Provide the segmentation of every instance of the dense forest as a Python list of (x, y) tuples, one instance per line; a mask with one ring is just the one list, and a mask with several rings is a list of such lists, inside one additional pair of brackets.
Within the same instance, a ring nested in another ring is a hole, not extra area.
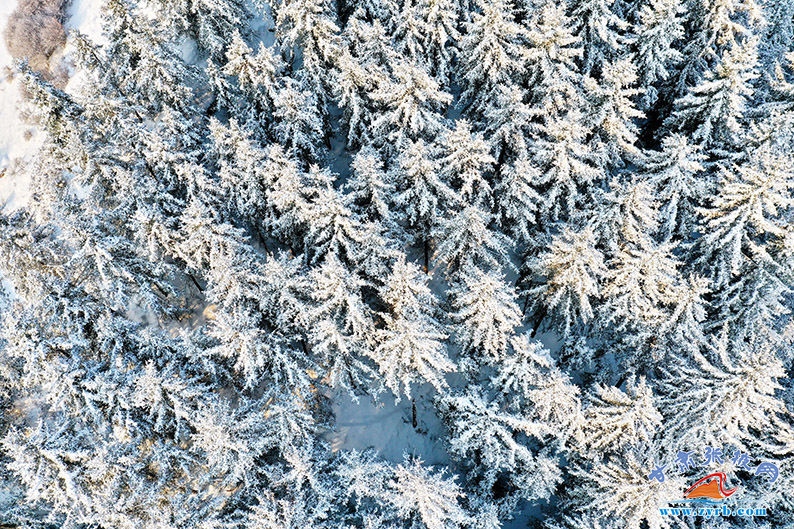
[[(51, 75), (38, 60), (18, 60), (15, 75), (24, 82), (25, 115), (44, 135), (39, 151), (8, 178), (29, 178), (32, 201), (0, 213), (0, 526), (38, 529), (487, 529), (525, 527), (551, 529), (794, 528), (794, 389), (791, 382), (794, 328), (794, 0), (131, 0), (104, 0), (102, 39), (54, 27), (52, 47), (64, 42), (69, 74)], [(335, 429), (334, 401), (392, 398), (413, 410), (410, 427), (432, 437), (448, 459), (431, 465), (406, 447), (403, 460), (389, 460), (376, 451), (332, 446), (325, 434)], [(765, 517), (683, 517), (661, 512), (697, 479), (712, 472), (725, 474), (738, 506), (766, 508)]]

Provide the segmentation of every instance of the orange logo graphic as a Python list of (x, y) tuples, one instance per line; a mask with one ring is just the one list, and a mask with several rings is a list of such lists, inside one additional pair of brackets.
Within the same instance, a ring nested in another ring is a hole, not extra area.
[(708, 475), (702, 478), (693, 484), (684, 494), (684, 498), (693, 500), (699, 498), (719, 500), (724, 500), (736, 492), (738, 487), (727, 490), (725, 489), (727, 477), (724, 473), (719, 472)]

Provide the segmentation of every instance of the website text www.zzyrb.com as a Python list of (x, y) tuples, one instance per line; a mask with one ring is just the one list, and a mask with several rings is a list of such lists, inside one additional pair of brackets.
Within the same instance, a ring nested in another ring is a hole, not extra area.
[(660, 508), (660, 514), (664, 516), (699, 516), (707, 518), (721, 516), (725, 517), (732, 516), (744, 516), (748, 517), (763, 516), (767, 516), (766, 508), (740, 508), (732, 509), (725, 505), (718, 508), (714, 507), (664, 508)]

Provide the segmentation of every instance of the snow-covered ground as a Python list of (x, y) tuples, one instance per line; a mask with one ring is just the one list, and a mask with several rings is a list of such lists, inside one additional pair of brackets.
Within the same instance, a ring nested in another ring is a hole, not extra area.
[[(4, 38), (0, 38), (0, 175), (0, 208), (4, 205), (12, 210), (25, 204), (30, 197), (30, 187), (27, 181), (15, 177), (15, 169), (21, 162), (38, 148), (40, 141), (34, 128), (24, 122), (20, 115), (21, 102), (20, 83), (13, 75), (12, 65), (13, 61), (6, 47)], [(17, 0), (0, 0), (0, 28), (5, 29), (9, 17), (16, 7)]]
[(102, 0), (73, 0), (69, 5), (67, 11), (67, 19), (64, 24), (67, 32), (75, 29), (79, 31), (95, 42), (100, 43), (106, 42), (102, 32)]
[(449, 459), (438, 435), (442, 429), (427, 392), (418, 391), (415, 399), (417, 426), (413, 427), (413, 416), (411, 400), (404, 398), (398, 403), (391, 394), (381, 394), (377, 401), (368, 396), (362, 396), (355, 403), (347, 392), (342, 391), (332, 397), (332, 408), (336, 418), (334, 430), (327, 434), (326, 438), (331, 444), (332, 450), (349, 449), (363, 450), (369, 448), (375, 448), (384, 458), (393, 462), (402, 462), (404, 454), (421, 458), (427, 465), (449, 465)]
[[(17, 168), (39, 148), (41, 140), (34, 127), (28, 124), (22, 119), (21, 112), (24, 108), (19, 81), (13, 74), (13, 59), (6, 48), (4, 38), (0, 38), (0, 171), (4, 176), (0, 177), (0, 205), (12, 210), (24, 206), (31, 197), (30, 183), (16, 172)], [(96, 42), (103, 43), (101, 12), (102, 0), (75, 0), (69, 3), (64, 27), (67, 31), (78, 30)], [(9, 17), (16, 7), (18, 0), (0, 0), (0, 29), (4, 30)], [(62, 54), (58, 53), (57, 62)]]

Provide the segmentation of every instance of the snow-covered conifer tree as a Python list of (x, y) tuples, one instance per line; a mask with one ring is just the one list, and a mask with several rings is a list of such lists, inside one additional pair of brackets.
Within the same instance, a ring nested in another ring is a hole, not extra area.
[(703, 174), (705, 157), (698, 146), (690, 143), (683, 134), (671, 134), (663, 139), (661, 151), (648, 153), (643, 165), (644, 175), (654, 194), (660, 200), (659, 221), (662, 236), (667, 239), (674, 237), (686, 237), (693, 228), (695, 220), (695, 209), (705, 196), (708, 186)]
[(465, 84), (462, 97), (471, 103), (471, 109), (483, 114), (490, 105), (498, 87), (512, 84), (516, 79), (523, 66), (525, 60), (523, 46), (526, 31), (521, 25), (515, 22), (512, 0), (499, 0), (492, 2), (477, 0), (478, 11), (472, 14), (471, 21), (465, 25), (465, 31), (460, 43), (461, 55), (458, 76)]
[(411, 383), (416, 382), (429, 382), (439, 390), (447, 386), (442, 374), (452, 370), (454, 366), (447, 357), (443, 341), (446, 337), (442, 332), (442, 327), (433, 314), (437, 306), (437, 301), (427, 285), (427, 276), (411, 263), (398, 259), (382, 290), (382, 296), (390, 311), (382, 316), (385, 321), (384, 328), (378, 330), (377, 339), (378, 345), (371, 354), (385, 379), (384, 384), (396, 394), (403, 392), (410, 398)]
[(473, 134), (469, 123), (463, 119), (457, 121), (454, 129), (446, 134), (443, 140), (443, 156), (440, 161), (442, 178), (457, 191), (463, 201), (468, 204), (490, 207), (491, 203), (491, 186), (487, 178), (487, 174), (492, 168), (496, 161), (491, 155), (489, 147), (481, 134)]
[(364, 148), (357, 153), (351, 164), (352, 173), (346, 184), (346, 189), (354, 206), (367, 218), (374, 221), (380, 221), (388, 225), (396, 220), (392, 218), (393, 206), (394, 183), (384, 169), (382, 161), (375, 150), (371, 148)]
[(517, 495), (529, 500), (548, 497), (560, 479), (559, 470), (553, 459), (544, 454), (534, 454), (531, 449), (516, 439), (519, 432), (529, 436), (543, 436), (543, 425), (499, 409), (497, 402), (491, 402), (479, 391), (471, 389), (463, 393), (441, 397), (438, 403), (441, 416), (450, 432), (450, 452), (464, 463), (478, 479), (480, 493), (491, 497), (494, 485), (498, 482), (512, 495)]
[(631, 445), (650, 447), (661, 428), (663, 419), (657, 408), (653, 392), (644, 379), (634, 380), (633, 378), (626, 381), (625, 391), (613, 386), (597, 385), (589, 396), (589, 405), (585, 413), (586, 420), (585, 435), (587, 449), (598, 453), (611, 452), (618, 453)]
[[(281, 85), (279, 77), (283, 67), (280, 57), (274, 54), (272, 50), (261, 44), (255, 53), (237, 32), (233, 38), (225, 54), (226, 61), (221, 70), (224, 75), (234, 77), (243, 95), (236, 102), (243, 113), (252, 112), (251, 121), (264, 119), (271, 120), (275, 109), (275, 102), (281, 89)], [(265, 131), (268, 127), (262, 127)]]
[(529, 45), (527, 49), (529, 86), (533, 105), (541, 111), (541, 116), (547, 125), (561, 114), (578, 110), (582, 102), (582, 89), (583, 77), (576, 63), (583, 53), (581, 38), (573, 34), (572, 21), (565, 13), (565, 4), (547, 3), (537, 10), (528, 34)]
[(544, 222), (554, 221), (572, 214), (585, 200), (587, 189), (603, 176), (603, 171), (597, 163), (596, 155), (586, 141), (588, 130), (582, 122), (584, 116), (579, 113), (571, 113), (543, 125), (542, 131), (530, 146), (531, 157), (539, 171), (536, 187), (541, 198), (541, 217)]
[(455, 324), (456, 338), (462, 346), (465, 354), (473, 356), (476, 361), (495, 362), (502, 358), (508, 346), (508, 341), (521, 320), (521, 312), (516, 302), (515, 294), (498, 274), (492, 272), (484, 272), (475, 268), (466, 270), (460, 281), (449, 290), (454, 311), (450, 316)]
[(637, 109), (633, 100), (641, 91), (634, 87), (637, 80), (637, 73), (630, 60), (626, 59), (615, 62), (604, 63), (601, 68), (601, 77), (599, 82), (592, 82), (591, 101), (592, 108), (590, 116), (601, 145), (599, 149), (603, 158), (612, 164), (620, 165), (625, 161), (630, 161), (638, 156), (639, 151), (636, 145), (638, 128), (635, 122), (645, 115)]
[(374, 143), (387, 153), (391, 154), (409, 148), (410, 142), (430, 139), (444, 130), (445, 125), (443, 117), (440, 113), (452, 99), (450, 94), (441, 90), (439, 85), (422, 67), (408, 62), (400, 61), (393, 65), (394, 79), (381, 84), (371, 97), (385, 109), (372, 123)]
[(154, 4), (161, 10), (165, 21), (175, 26), (177, 30), (186, 32), (194, 38), (199, 46), (208, 52), (211, 57), (217, 59), (231, 46), (241, 30), (247, 32), (249, 19), (254, 15), (248, 5), (243, 0), (215, 0), (209, 1), (187, 0), (172, 2), (165, 0), (157, 0)]
[(498, 223), (504, 231), (520, 238), (525, 241), (529, 239), (540, 207), (541, 197), (533, 186), (539, 180), (538, 169), (527, 158), (520, 158), (503, 169), (500, 182), (495, 188), (496, 206), (498, 213)]
[(677, 287), (677, 262), (672, 255), (671, 246), (667, 245), (644, 247), (632, 247), (628, 245), (619, 251), (611, 262), (605, 275), (602, 293), (604, 302), (601, 308), (605, 324), (620, 331), (632, 326), (645, 330), (654, 330), (665, 316), (666, 308), (674, 299)]
[[(776, 397), (784, 373), (781, 361), (769, 346), (757, 343), (751, 351), (739, 340), (732, 342), (727, 333), (720, 333), (711, 345), (706, 355), (701, 355), (697, 362), (684, 363), (661, 382), (662, 396), (659, 402), (659, 409), (665, 417), (677, 417), (676, 426), (667, 429), (667, 436), (690, 446), (703, 446), (713, 442), (731, 443), (743, 447), (755, 442), (756, 437), (753, 432), (767, 432), (771, 428), (775, 428), (776, 419), (786, 413), (783, 401)], [(704, 418), (708, 418), (708, 423), (719, 427), (705, 426)]]
[(543, 279), (540, 285), (528, 290), (527, 294), (532, 300), (541, 319), (547, 317), (558, 323), (565, 334), (569, 333), (574, 325), (590, 321), (594, 317), (593, 301), (601, 297), (601, 283), (606, 270), (602, 253), (595, 246), (595, 236), (592, 229), (586, 228), (577, 232), (569, 229), (554, 238), (548, 251), (540, 255), (530, 265), (533, 271)]
[(424, 141), (419, 140), (409, 144), (401, 154), (393, 171), (393, 176), (398, 192), (395, 202), (404, 214), (415, 243), (423, 247), (426, 269), (429, 265), (429, 256), (431, 233), (439, 223), (439, 218), (447, 208), (457, 200), (456, 194), (441, 178), (437, 161)]
[(301, 159), (313, 162), (318, 161), (323, 147), (324, 129), (323, 117), (319, 109), (319, 102), (311, 89), (292, 79), (287, 79), (284, 86), (280, 88), (274, 100), (274, 133), (276, 138), (286, 149), (291, 150)]
[(752, 34), (752, 29), (761, 24), (764, 16), (757, 0), (707, 0), (690, 2), (691, 9), (689, 19), (690, 29), (686, 44), (683, 48), (684, 58), (683, 68), (678, 81), (679, 87), (682, 91), (687, 84), (692, 85), (699, 83), (703, 73), (707, 72), (715, 59), (736, 48), (742, 47)]
[(719, 316), (711, 324), (715, 326), (733, 325), (737, 334), (762, 332), (766, 326), (773, 324), (781, 308), (781, 297), (790, 290), (789, 271), (784, 249), (787, 232), (783, 218), (792, 205), (790, 190), (793, 184), (788, 157), (762, 149), (751, 162), (722, 170), (721, 181), (709, 207), (700, 210), (703, 235), (698, 241), (698, 263), (706, 270), (721, 298)]
[(684, 37), (684, 17), (685, 7), (682, 0), (653, 0), (640, 6), (638, 23), (634, 29), (635, 36), (632, 43), (635, 54), (634, 60), (639, 78), (639, 85), (643, 92), (643, 107), (649, 107), (657, 101), (659, 92), (657, 84), (669, 80), (672, 68), (684, 57), (674, 43)]
[(371, 369), (362, 356), (366, 347), (373, 342), (375, 334), (372, 310), (363, 302), (362, 291), (365, 283), (356, 273), (348, 270), (332, 253), (312, 275), (313, 290), (312, 295), (313, 306), (307, 316), (311, 324), (311, 340), (312, 350), (319, 355), (321, 364), (333, 386), (352, 390), (361, 385)]
[(604, 63), (611, 62), (619, 55), (622, 45), (620, 32), (627, 29), (628, 25), (626, 21), (616, 15), (613, 11), (615, 0), (569, 0), (570, 19), (574, 22), (573, 32), (582, 40), (583, 54), (583, 71), (588, 74), (594, 71), (599, 71)]
[(450, 277), (460, 277), (460, 274), (467, 274), (476, 267), (482, 270), (498, 269), (500, 265), (510, 266), (508, 255), (510, 244), (508, 238), (499, 232), (490, 228), (491, 218), (482, 208), (475, 206), (468, 206), (457, 212), (449, 214), (447, 220), (442, 221), (438, 229), (435, 233), (435, 237), (438, 241), (434, 258), (438, 258), (445, 266)]
[[(328, 0), (283, 0), (274, 10), (276, 26), (276, 38), (294, 69), (296, 53), (300, 51), (302, 67), (308, 74), (313, 91), (322, 90), (327, 79), (327, 66), (333, 63), (340, 50), (339, 27), (335, 24), (336, 13), (334, 8)], [(314, 96), (324, 102), (323, 94), (314, 92)]]
[(757, 62), (757, 40), (751, 39), (743, 44), (727, 49), (722, 55), (719, 63), (714, 70), (707, 71), (704, 80), (675, 102), (675, 107), (667, 122), (671, 128), (688, 132), (695, 141), (708, 147), (720, 146), (721, 150), (726, 150), (737, 141), (742, 128), (741, 121), (745, 113), (748, 99), (753, 95), (752, 81), (758, 77), (756, 70)]

